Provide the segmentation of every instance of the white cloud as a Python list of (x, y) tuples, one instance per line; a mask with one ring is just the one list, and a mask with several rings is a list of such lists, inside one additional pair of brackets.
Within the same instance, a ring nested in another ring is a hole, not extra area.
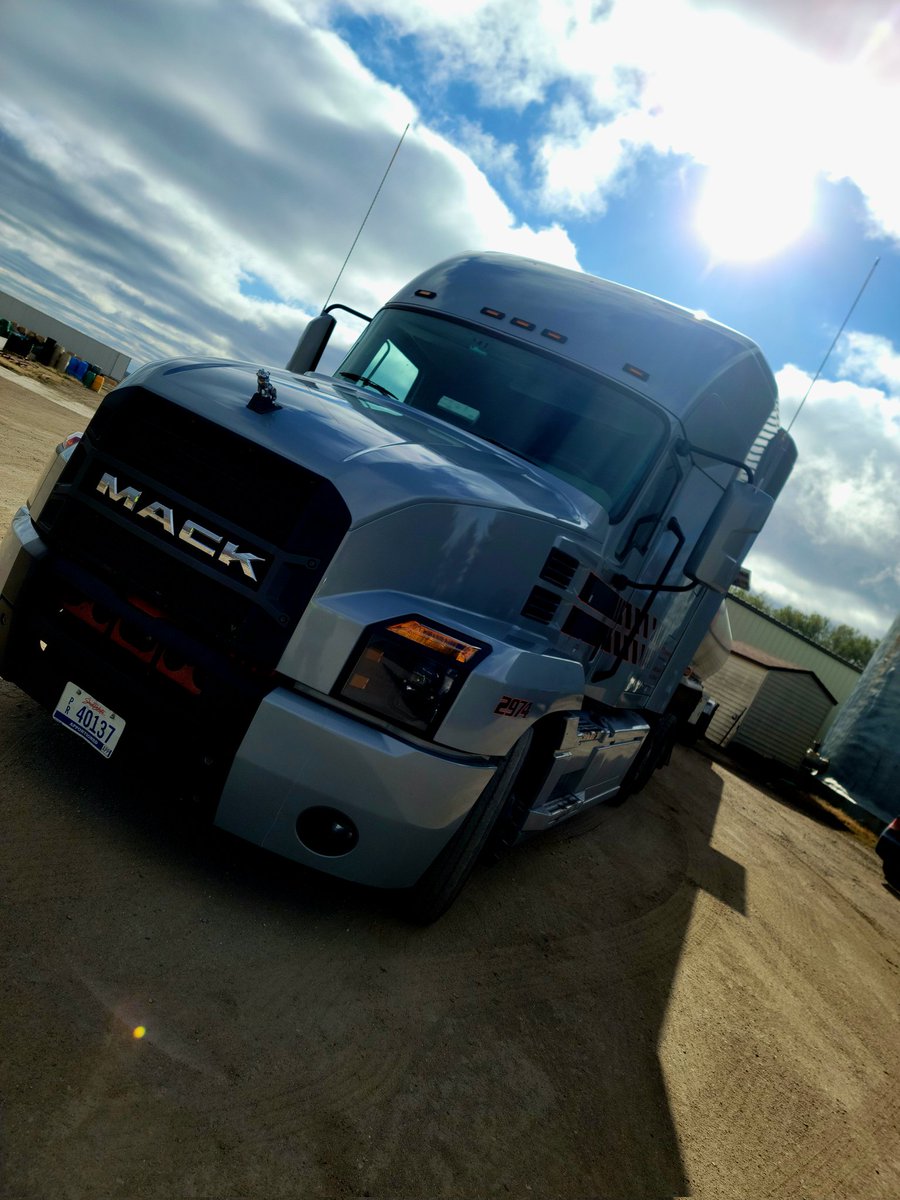
[[(594, 6), (579, 0), (562, 0), (555, 5), (527, 0), (519, 4), (509, 0), (458, 0), (450, 7), (423, 0), (323, 0), (316, 6), (321, 21), (347, 11), (385, 20), (392, 35), (413, 34), (418, 38), (428, 58), (430, 83), (436, 84), (463, 77), (471, 81), (485, 105), (518, 110), (545, 98), (546, 89), (562, 72), (570, 73), (570, 64), (559, 57), (577, 49), (579, 37), (594, 27), (589, 14)], [(291, 0), (296, 11), (308, 11), (307, 0)]]
[(578, 107), (570, 102), (562, 112), (555, 115), (554, 124), (562, 131), (542, 140), (538, 153), (543, 175), (543, 200), (549, 207), (559, 207), (582, 214), (597, 215), (603, 211), (611, 194), (623, 186), (626, 167), (638, 150), (647, 140), (647, 120), (644, 114), (637, 111), (624, 112), (605, 125), (592, 125), (579, 117)]
[(829, 20), (823, 21), (820, 5), (726, 4), (689, 0), (626, 0), (600, 5), (578, 0), (470, 0), (447, 7), (424, 0), (334, 0), (318, 8), (330, 16), (348, 11), (388, 21), (389, 34), (414, 36), (427, 57), (430, 85), (465, 78), (488, 105), (520, 111), (530, 105), (543, 202), (552, 209), (599, 213), (638, 149), (684, 155), (748, 189), (810, 190), (815, 178), (850, 179), (863, 191), (873, 226), (900, 239), (900, 177), (880, 138), (865, 135), (886, 114), (900, 109), (900, 61), (895, 14), (879, 21), (875, 0), (852, 6), (829, 0)]
[(890, 623), (881, 607), (861, 597), (854, 580), (842, 585), (838, 582), (825, 582), (811, 579), (805, 571), (794, 570), (783, 558), (777, 558), (755, 550), (747, 561), (752, 573), (752, 585), (754, 591), (763, 593), (779, 607), (788, 605), (804, 612), (815, 612), (827, 617), (835, 624), (846, 624), (879, 641)]
[[(900, 396), (900, 353), (887, 338), (859, 332), (850, 332), (843, 337), (839, 357), (843, 371), (861, 382), (886, 386), (891, 389), (895, 404)], [(892, 415), (900, 420), (900, 409), (894, 407)]]
[(896, 74), (898, 64), (897, 9), (883, 0), (853, 0), (852, 5), (843, 0), (817, 0), (814, 6), (807, 0), (694, 0), (698, 8), (725, 10), (742, 14), (767, 28), (779, 31), (793, 41), (803, 41), (828, 62), (865, 66), (868, 73), (886, 79)]
[[(8, 216), (0, 231), (7, 248), (7, 290), (37, 300), (39, 287), (62, 295), (53, 311), (141, 358), (205, 351), (285, 361), (301, 325), (324, 301), (404, 126), (417, 115), (404, 93), (377, 79), (333, 32), (310, 26), (287, 0), (237, 4), (213, 0), (134, 2), (122, 6), (49, 0), (38, 23), (19, 6), (5, 16), (3, 37), (6, 66), (0, 93), (0, 125), (7, 139)], [(521, 225), (472, 159), (421, 123), (410, 132), (334, 299), (371, 312), (407, 278), (451, 253), (482, 247), (513, 249), (575, 267), (576, 249), (560, 225)], [(45, 29), (53, 28), (55, 45), (91, 44), (91, 54), (55, 54)], [(265, 299), (248, 294), (248, 279), (262, 281)]]
[(481, 169), (490, 174), (491, 178), (503, 180), (514, 193), (521, 193), (521, 168), (515, 143), (501, 141), (485, 130), (481, 124), (463, 116), (454, 120), (454, 141)]
[[(839, 358), (841, 373), (853, 378), (820, 379), (814, 386), (792, 430), (800, 454), (794, 470), (748, 564), (753, 571), (753, 586), (777, 601), (820, 612), (833, 620), (855, 626), (874, 637), (884, 632), (900, 608), (900, 406), (900, 393), (896, 381), (897, 351), (889, 341), (858, 332), (847, 335), (847, 349)], [(810, 376), (792, 365), (777, 373), (783, 413), (790, 418), (809, 386)]]

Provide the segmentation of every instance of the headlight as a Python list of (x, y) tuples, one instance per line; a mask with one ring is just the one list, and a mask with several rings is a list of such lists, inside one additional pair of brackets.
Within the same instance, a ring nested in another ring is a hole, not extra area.
[(421, 733), (431, 733), (444, 717), (472, 667), (491, 651), (488, 645), (470, 640), (416, 616), (410, 616), (367, 629), (338, 685), (336, 694), (346, 701), (405, 728)]

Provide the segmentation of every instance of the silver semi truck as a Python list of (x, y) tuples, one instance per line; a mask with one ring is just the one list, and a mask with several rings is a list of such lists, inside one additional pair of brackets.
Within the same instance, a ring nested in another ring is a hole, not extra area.
[(0, 673), (41, 702), (63, 726), (129, 770), (160, 770), (174, 791), (208, 799), (216, 825), (280, 854), (347, 879), (405, 891), (412, 916), (432, 921), (453, 901), (477, 858), (639, 788), (668, 756), (679, 722), (697, 707), (697, 691), (685, 680), (696, 652), (795, 461), (794, 444), (779, 426), (776, 383), (759, 349), (746, 337), (687, 310), (603, 280), (525, 259), (490, 253), (453, 257), (416, 278), (371, 319), (333, 376), (316, 371), (336, 318), (328, 312), (310, 322), (285, 372), (233, 361), (179, 360), (145, 366), (109, 393), (82, 436), (66, 440), (13, 524), (0, 549)]

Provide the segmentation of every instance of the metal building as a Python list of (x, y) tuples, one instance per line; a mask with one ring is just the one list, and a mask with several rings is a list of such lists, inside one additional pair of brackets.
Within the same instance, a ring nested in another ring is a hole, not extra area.
[(4, 292), (0, 292), (0, 316), (34, 331), (38, 334), (53, 339), (67, 350), (99, 367), (100, 373), (116, 381), (123, 379), (131, 361), (130, 357), (63, 322)]
[(707, 733), (709, 740), (722, 746), (742, 747), (792, 768), (798, 767), (807, 751), (821, 734), (823, 724), (835, 708), (837, 701), (813, 671), (777, 658), (742, 642), (734, 641), (729, 661), (709, 680), (708, 687), (720, 704)]
[(837, 707), (832, 707), (818, 736), (822, 737), (830, 727), (840, 707), (854, 691), (863, 672), (794, 630), (736, 597), (729, 594), (726, 604), (730, 625), (734, 639), (786, 663), (807, 669), (813, 673), (835, 699)]

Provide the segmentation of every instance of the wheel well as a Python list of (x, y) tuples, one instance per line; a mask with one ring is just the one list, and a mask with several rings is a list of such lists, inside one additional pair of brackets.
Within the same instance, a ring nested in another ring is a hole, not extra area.
[(508, 807), (499, 817), (486, 851), (488, 857), (498, 858), (515, 843), (518, 837), (533, 802), (543, 785), (552, 764), (554, 752), (560, 748), (563, 742), (568, 718), (563, 714), (556, 713), (543, 717), (532, 725), (532, 741), (517, 778), (515, 789)]
[(532, 727), (533, 735), (532, 744), (520, 775), (530, 798), (534, 798), (543, 784), (552, 763), (554, 753), (562, 747), (569, 717), (558, 713), (546, 716), (537, 721)]

